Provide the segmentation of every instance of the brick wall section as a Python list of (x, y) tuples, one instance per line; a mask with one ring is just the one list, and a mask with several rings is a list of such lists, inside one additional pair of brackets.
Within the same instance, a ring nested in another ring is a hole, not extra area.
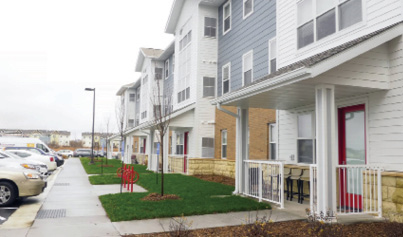
[(383, 216), (390, 219), (392, 221), (403, 222), (403, 173), (399, 172), (382, 172), (382, 197), (383, 201), (382, 202)]
[[(275, 110), (255, 108), (249, 108), (249, 118), (250, 140), (250, 150), (250, 159), (268, 159), (268, 123), (274, 123), (276, 120), (276, 115)], [(227, 129), (227, 160), (235, 160), (236, 128), (236, 119), (233, 117), (223, 112), (216, 109), (215, 140), (215, 159), (221, 159), (221, 132), (223, 129)], [(236, 107), (224, 106), (222, 107), (236, 114)]]

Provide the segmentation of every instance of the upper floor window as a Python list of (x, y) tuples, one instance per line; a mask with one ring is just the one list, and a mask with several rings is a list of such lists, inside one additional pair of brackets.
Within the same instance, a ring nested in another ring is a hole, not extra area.
[(210, 37), (215, 38), (216, 36), (216, 26), (217, 22), (216, 18), (205, 17), (204, 24), (204, 36), (206, 37)]
[(362, 0), (302, 0), (297, 3), (297, 8), (298, 14), (297, 18), (298, 24), (297, 33), (298, 43), (298, 48), (304, 47), (312, 43), (316, 40), (319, 40), (333, 34), (338, 30), (342, 30), (350, 26), (362, 21)]
[(243, 79), (243, 86), (245, 86), (251, 83), (253, 79), (253, 52), (252, 50), (247, 53), (243, 55), (243, 75), (242, 73)]
[(138, 87), (136, 93), (137, 97), (137, 101), (139, 101), (140, 97), (140, 87)]
[(203, 97), (206, 97), (215, 96), (215, 78), (213, 77), (203, 77)]
[(129, 101), (133, 102), (134, 100), (135, 102), (135, 95), (136, 94), (133, 93), (129, 94)]
[(244, 19), (251, 15), (253, 13), (254, 5), (254, 0), (243, 0), (243, 17)]
[(163, 69), (161, 68), (155, 68), (155, 80), (159, 80), (163, 78), (162, 77)]
[(228, 2), (224, 4), (223, 9), (223, 34), (226, 34), (231, 28), (231, 13), (232, 15), (231, 8), (231, 1), (228, 1)]
[(230, 88), (230, 63), (224, 65), (222, 69), (222, 94), (225, 94), (229, 92)]
[(169, 75), (169, 60), (168, 58), (165, 62), (165, 67), (164, 65), (165, 71), (164, 70), (165, 73), (165, 78), (167, 79)]
[(191, 43), (192, 37), (192, 32), (190, 31), (180, 40), (179, 45), (180, 43), (180, 50), (184, 49), (187, 45)]
[(128, 127), (133, 127), (134, 125), (134, 120), (133, 119), (129, 119), (128, 122)]
[(269, 74), (273, 73), (277, 70), (277, 66), (276, 59), (277, 55), (276, 38), (274, 38), (269, 41)]

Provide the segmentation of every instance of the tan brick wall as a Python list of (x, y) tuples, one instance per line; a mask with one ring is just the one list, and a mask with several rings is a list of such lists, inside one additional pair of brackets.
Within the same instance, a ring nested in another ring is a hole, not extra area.
[[(250, 149), (250, 159), (268, 159), (268, 123), (272, 123), (276, 122), (276, 117), (275, 110), (254, 108), (249, 108), (249, 118), (250, 140)], [(227, 160), (235, 160), (236, 128), (236, 119), (233, 117), (223, 112), (216, 109), (215, 140), (215, 159), (221, 159), (221, 131), (227, 128)], [(224, 106), (222, 107), (236, 114), (236, 107), (228, 106)]]
[(382, 197), (383, 201), (382, 202), (383, 216), (390, 219), (392, 221), (403, 222), (403, 173), (388, 172), (384, 172), (382, 175)]
[[(217, 175), (224, 176), (232, 178), (235, 178), (235, 161), (231, 160), (215, 159), (193, 158), (188, 160), (188, 175)], [(169, 156), (169, 165), (172, 173), (183, 173), (183, 158)]]

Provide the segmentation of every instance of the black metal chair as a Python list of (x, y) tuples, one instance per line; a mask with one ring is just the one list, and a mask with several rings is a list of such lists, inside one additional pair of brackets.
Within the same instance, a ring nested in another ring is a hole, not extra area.
[[(291, 189), (290, 200), (291, 202), (293, 198), (296, 193), (298, 196), (298, 203), (300, 199), (299, 186), (299, 181), (301, 177), (303, 170), (301, 169), (292, 169), (291, 172), (290, 181)], [(296, 180), (297, 184), (297, 192), (293, 192), (293, 181)]]

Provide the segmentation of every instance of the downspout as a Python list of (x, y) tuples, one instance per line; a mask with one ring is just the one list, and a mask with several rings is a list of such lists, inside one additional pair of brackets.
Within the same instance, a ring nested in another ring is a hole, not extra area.
[(237, 118), (241, 117), (239, 115), (232, 112), (223, 108), (222, 108), (220, 103), (217, 103), (216, 108), (217, 106), (217, 109), (227, 114), (236, 118)]

